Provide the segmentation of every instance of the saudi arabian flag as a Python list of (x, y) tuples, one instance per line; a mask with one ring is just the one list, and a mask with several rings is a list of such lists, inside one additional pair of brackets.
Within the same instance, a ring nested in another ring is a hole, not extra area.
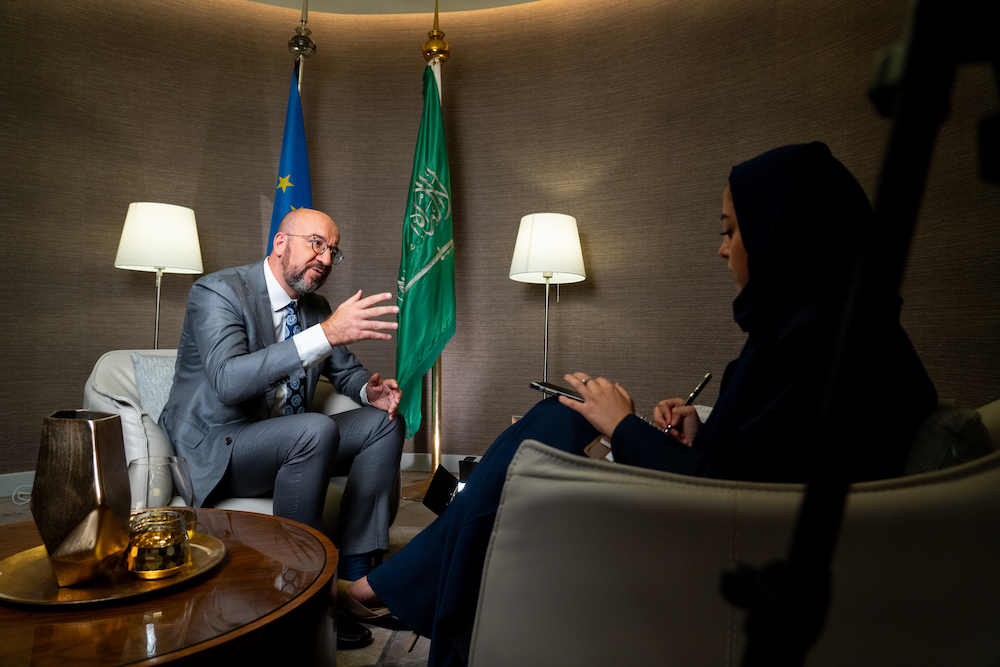
[(399, 411), (405, 419), (407, 437), (412, 437), (421, 424), (422, 378), (433, 365), (454, 333), (456, 324), (456, 306), (454, 282), (454, 251), (450, 178), (438, 83), (433, 66), (428, 64), (423, 75), (424, 108), (417, 143), (403, 229), (397, 298), (400, 311), (398, 317), (396, 372), (402, 395)]

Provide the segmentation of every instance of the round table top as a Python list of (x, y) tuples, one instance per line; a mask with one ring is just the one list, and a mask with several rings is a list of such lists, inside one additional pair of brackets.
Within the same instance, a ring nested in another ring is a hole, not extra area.
[[(0, 603), (0, 660), (4, 665), (85, 664), (103, 665), (160, 663), (188, 656), (256, 631), (326, 591), (337, 567), (337, 553), (332, 543), (321, 533), (303, 524), (272, 516), (233, 511), (201, 509), (198, 518), (198, 531), (219, 538), (228, 550), (222, 563), (199, 577), (134, 601), (125, 598), (119, 604), (32, 608)], [(0, 526), (0, 560), (42, 544), (33, 521)]]

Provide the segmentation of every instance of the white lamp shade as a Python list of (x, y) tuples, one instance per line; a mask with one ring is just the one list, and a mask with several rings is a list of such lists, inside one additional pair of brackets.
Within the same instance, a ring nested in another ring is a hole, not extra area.
[(191, 274), (202, 274), (203, 267), (194, 211), (189, 208), (169, 204), (140, 202), (129, 205), (115, 262), (115, 267), (130, 270), (154, 272), (159, 269), (166, 273)]
[(521, 220), (512, 260), (509, 276), (512, 280), (528, 283), (545, 283), (547, 274), (551, 284), (573, 283), (583, 281), (586, 277), (581, 246), (576, 219), (568, 215), (552, 213), (537, 213), (524, 216)]

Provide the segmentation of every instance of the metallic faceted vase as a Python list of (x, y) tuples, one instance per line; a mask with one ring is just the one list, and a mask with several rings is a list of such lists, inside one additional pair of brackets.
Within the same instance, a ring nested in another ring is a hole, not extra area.
[(120, 417), (115, 414), (82, 410), (57, 411), (45, 419), (31, 499), (31, 510), (59, 585), (68, 586), (101, 578), (116, 568), (129, 542), (128, 526), (130, 507), (130, 494)]

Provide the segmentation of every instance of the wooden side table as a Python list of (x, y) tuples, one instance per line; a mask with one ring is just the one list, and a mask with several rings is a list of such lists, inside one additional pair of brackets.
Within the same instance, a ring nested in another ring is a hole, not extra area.
[[(232, 511), (204, 509), (199, 511), (198, 531), (219, 538), (228, 549), (224, 561), (208, 573), (148, 597), (109, 606), (61, 606), (36, 609), (0, 604), (0, 664), (7, 666), (32, 665), (155, 665), (169, 663), (189, 665), (263, 664), (336, 665), (336, 628), (329, 607), (329, 586), (337, 567), (337, 550), (325, 535), (300, 523), (272, 516)], [(0, 560), (42, 543), (32, 521), (0, 527)]]

